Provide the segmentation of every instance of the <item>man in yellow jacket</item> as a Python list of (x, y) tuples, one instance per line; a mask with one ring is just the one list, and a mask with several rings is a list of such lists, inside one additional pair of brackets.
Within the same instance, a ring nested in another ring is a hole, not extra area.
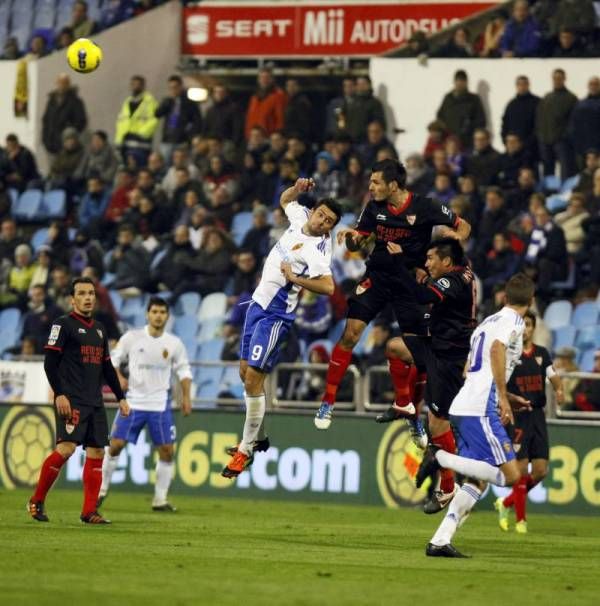
[(139, 75), (131, 77), (131, 95), (126, 98), (117, 119), (115, 141), (116, 145), (120, 147), (123, 158), (126, 163), (129, 155), (135, 158), (138, 167), (146, 166), (148, 157), (152, 150), (152, 140), (159, 121), (155, 116), (155, 112), (158, 106), (157, 102), (153, 95), (145, 90), (145, 78)]

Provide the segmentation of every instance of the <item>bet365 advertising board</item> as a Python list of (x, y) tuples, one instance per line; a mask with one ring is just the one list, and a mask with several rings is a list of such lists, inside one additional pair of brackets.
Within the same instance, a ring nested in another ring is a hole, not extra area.
[[(243, 420), (242, 413), (214, 411), (195, 411), (190, 417), (176, 416), (177, 443), (176, 452), (176, 475), (172, 488), (173, 493), (214, 496), (296, 500), (409, 507), (417, 506), (425, 496), (425, 490), (417, 490), (412, 479), (420, 462), (420, 451), (415, 448), (404, 425), (398, 422), (382, 427), (369, 418), (337, 416), (328, 432), (319, 432), (314, 428), (311, 415), (269, 413), (266, 424), (272, 447), (265, 453), (258, 453), (251, 468), (234, 481), (221, 477), (220, 472), (229, 459), (224, 449), (239, 442)], [(550, 473), (542, 485), (537, 486), (529, 495), (534, 511), (597, 514), (600, 510), (600, 427), (551, 425)], [(7, 488), (32, 486), (36, 481), (42, 461), (52, 448), (54, 441), (54, 413), (50, 406), (25, 406), (16, 404), (0, 406), (0, 485)], [(130, 444), (121, 454), (117, 471), (113, 475), (112, 490), (151, 492), (154, 479), (155, 454), (147, 433), (143, 431), (136, 445)], [(80, 448), (63, 469), (58, 485), (64, 487), (78, 487), (80, 483), (84, 455)], [(486, 496), (487, 503), (508, 490), (492, 487)]]

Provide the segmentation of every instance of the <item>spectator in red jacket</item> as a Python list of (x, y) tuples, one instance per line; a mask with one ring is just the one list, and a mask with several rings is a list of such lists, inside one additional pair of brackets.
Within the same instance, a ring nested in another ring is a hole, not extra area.
[(245, 135), (247, 139), (253, 126), (261, 126), (268, 135), (277, 130), (282, 130), (284, 126), (284, 114), (287, 103), (287, 97), (284, 91), (276, 85), (271, 70), (264, 68), (258, 72), (258, 88), (255, 94), (251, 96), (246, 116), (245, 131)]

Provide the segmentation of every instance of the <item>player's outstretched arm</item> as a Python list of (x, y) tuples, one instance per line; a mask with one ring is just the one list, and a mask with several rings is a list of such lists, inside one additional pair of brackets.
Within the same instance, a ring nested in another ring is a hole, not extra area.
[(299, 194), (311, 191), (315, 185), (313, 179), (307, 178), (299, 178), (294, 185), (283, 192), (280, 197), (280, 204), (283, 209), (290, 203), (298, 198)]
[(287, 281), (298, 285), (308, 290), (317, 294), (322, 294), (330, 296), (334, 293), (335, 288), (335, 284), (331, 275), (320, 276), (313, 278), (302, 277), (293, 273), (291, 264), (283, 262), (281, 265), (281, 270)]

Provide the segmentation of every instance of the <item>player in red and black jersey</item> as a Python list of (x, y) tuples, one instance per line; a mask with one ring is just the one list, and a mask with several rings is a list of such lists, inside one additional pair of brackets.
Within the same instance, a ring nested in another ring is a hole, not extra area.
[[(548, 472), (549, 444), (545, 414), (546, 396), (545, 387), (547, 378), (554, 388), (558, 404), (564, 404), (564, 393), (561, 379), (554, 369), (550, 355), (544, 347), (534, 344), (533, 339), (536, 323), (536, 316), (529, 311), (524, 316), (525, 328), (523, 338), (523, 352), (519, 364), (515, 369), (507, 386), (511, 393), (519, 394), (529, 402), (530, 409), (515, 413), (515, 420), (513, 432), (513, 442), (521, 472), (521, 480), (513, 486), (512, 492), (504, 499), (496, 499), (495, 506), (499, 514), (499, 524), (502, 530), (507, 531), (509, 527), (508, 520), (508, 509), (514, 506), (516, 517), (516, 532), (527, 533), (526, 514), (527, 493), (536, 485), (544, 479)], [(531, 473), (528, 475), (528, 465), (531, 461)]]
[[(423, 307), (417, 302), (414, 269), (424, 267), (426, 250), (430, 241), (433, 227), (437, 225), (446, 226), (446, 235), (458, 240), (467, 238), (471, 227), (440, 202), (414, 194), (406, 189), (406, 169), (395, 160), (383, 160), (372, 167), (369, 189), (372, 198), (365, 207), (359, 219), (356, 229), (342, 230), (338, 233), (338, 243), (344, 242), (351, 252), (375, 243), (367, 262), (367, 270), (348, 302), (347, 320), (343, 335), (333, 350), (328, 368), (325, 393), (314, 422), (318, 429), (325, 429), (329, 427), (338, 388), (350, 362), (352, 352), (365, 328), (387, 305), (391, 304), (403, 334), (427, 334)], [(402, 369), (396, 367), (390, 369), (399, 381), (408, 382), (408, 368)], [(416, 409), (411, 403), (402, 411), (408, 416), (415, 416)]]
[[(419, 301), (431, 305), (430, 314), (429, 337), (405, 336), (392, 339), (386, 348), (391, 369), (396, 366), (409, 367), (409, 375), (414, 380), (418, 373), (426, 374), (427, 379), (424, 397), (429, 410), (428, 423), (432, 442), (441, 449), (454, 453), (456, 449), (454, 437), (448, 418), (448, 413), (451, 403), (464, 383), (464, 371), (469, 352), (471, 335), (476, 325), (476, 295), (474, 277), (467, 263), (460, 243), (454, 239), (443, 238), (432, 241), (428, 247), (426, 264), (428, 274), (419, 269), (417, 278), (421, 285), (418, 294)], [(424, 509), (425, 513), (435, 513), (447, 505), (453, 497), (455, 488), (453, 471), (443, 469), (440, 475), (440, 488), (435, 491), (431, 500), (425, 503)], [(380, 423), (390, 422), (402, 416), (402, 410), (410, 400), (411, 395), (399, 385), (396, 389), (396, 401), (388, 410), (376, 419)]]
[(107, 334), (103, 325), (92, 317), (96, 299), (94, 284), (90, 278), (74, 278), (71, 289), (72, 312), (55, 320), (51, 328), (47, 343), (44, 367), (49, 382), (54, 392), (57, 447), (44, 461), (36, 489), (28, 504), (28, 511), (34, 520), (48, 522), (44, 509), (44, 502), (48, 492), (66, 461), (80, 444), (86, 448), (86, 459), (83, 472), (84, 499), (81, 517), (81, 522), (93, 524), (109, 524), (95, 509), (102, 480), (102, 465), (105, 447), (108, 443), (108, 424), (102, 396), (102, 385), (105, 380), (118, 399), (121, 416), (129, 415), (129, 408), (110, 358)]

